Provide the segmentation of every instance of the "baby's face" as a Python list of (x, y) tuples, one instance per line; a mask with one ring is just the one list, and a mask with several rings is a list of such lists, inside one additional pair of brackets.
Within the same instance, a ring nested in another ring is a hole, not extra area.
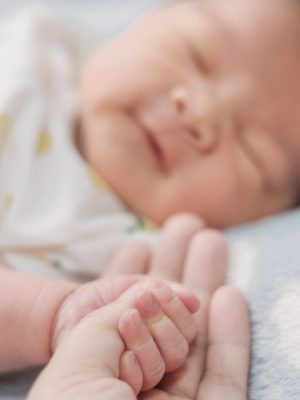
[(300, 10), (295, 11), (292, 0), (227, 0), (195, 1), (178, 2), (158, 12), (102, 48), (89, 59), (83, 71), (81, 85), (81, 128), (79, 141), (83, 155), (95, 169), (132, 210), (160, 222), (176, 212), (187, 211), (199, 214), (212, 226), (223, 227), (247, 221), (291, 207), (296, 201), (300, 167), (297, 157), (300, 147), (300, 112), (300, 52), (297, 48), (300, 40), (300, 31), (296, 32)]

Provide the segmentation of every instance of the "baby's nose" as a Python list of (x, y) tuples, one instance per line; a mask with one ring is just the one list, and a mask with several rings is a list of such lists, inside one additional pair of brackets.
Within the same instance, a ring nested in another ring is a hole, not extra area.
[(185, 133), (186, 133), (188, 142), (200, 152), (209, 152), (213, 150), (217, 142), (217, 130), (212, 108), (207, 103), (205, 109), (199, 105), (198, 108), (186, 87), (175, 87), (171, 92), (171, 100), (180, 119), (180, 123), (182, 126)]

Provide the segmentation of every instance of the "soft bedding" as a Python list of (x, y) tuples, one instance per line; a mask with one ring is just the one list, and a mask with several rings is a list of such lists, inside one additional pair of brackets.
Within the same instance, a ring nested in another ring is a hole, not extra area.
[[(232, 229), (226, 232), (231, 248), (229, 282), (239, 287), (245, 294), (250, 304), (252, 328), (252, 362), (250, 375), (249, 400), (295, 400), (300, 398), (300, 247), (300, 208), (262, 221)], [(132, 21), (148, 10), (166, 2), (162, 0), (132, 0), (66, 1), (43, 1), (62, 14), (73, 23), (97, 39), (108, 37), (123, 29)], [(37, 370), (33, 370), (0, 377), (0, 400), (15, 400), (24, 399)], [(26, 5), (26, 1), (11, 2), (2, 0), (0, 4), (0, 12), (6, 13), (21, 5)]]
[(231, 258), (229, 278), (229, 282), (241, 288), (248, 300), (251, 312), (252, 338), (252, 362), (250, 376), (249, 400), (295, 400), (300, 398), (300, 253), (300, 210), (298, 209), (246, 226), (230, 230), (227, 234), (231, 247)]

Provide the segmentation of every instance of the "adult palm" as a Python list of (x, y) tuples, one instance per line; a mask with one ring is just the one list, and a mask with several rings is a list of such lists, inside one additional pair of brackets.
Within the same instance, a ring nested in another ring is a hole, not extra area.
[[(249, 353), (249, 328), (246, 304), (237, 289), (223, 286), (227, 263), (227, 248), (223, 237), (217, 232), (205, 229), (201, 231), (199, 221), (192, 217), (184, 216), (173, 219), (166, 225), (156, 249), (153, 254), (140, 246), (125, 248), (112, 264), (110, 273), (119, 275), (92, 282), (82, 288), (95, 295), (95, 309), (113, 302), (128, 288), (141, 279), (141, 275), (131, 275), (146, 272), (161, 279), (171, 280), (173, 285), (179, 282), (196, 291), (200, 300), (200, 308), (196, 315), (198, 326), (198, 335), (190, 351), (187, 361), (181, 369), (166, 375), (159, 387), (140, 394), (138, 400), (245, 400), (246, 396)], [(51, 362), (35, 385), (28, 399), (32, 400), (41, 398), (80, 399), (117, 398), (104, 396), (102, 382), (99, 378), (98, 359), (102, 354), (97, 332), (99, 328), (97, 318), (86, 318), (84, 323), (72, 329), (64, 346), (58, 347)], [(111, 374), (110, 387), (120, 392), (119, 399), (136, 400), (136, 396), (128, 385), (118, 379), (117, 371)], [(72, 379), (68, 391), (63, 390), (59, 397), (51, 395), (59, 380), (57, 373), (57, 364), (63, 372), (63, 387)], [(84, 315), (88, 312), (83, 306)], [(93, 368), (84, 369), (92, 364)], [(74, 375), (77, 380), (74, 386)], [(95, 315), (102, 314), (99, 310)]]
[[(125, 273), (138, 272), (146, 272), (153, 276), (173, 281), (178, 281), (196, 292), (200, 300), (200, 308), (197, 314), (198, 327), (198, 336), (191, 348), (187, 361), (181, 369), (166, 375), (160, 387), (141, 394), (139, 400), (245, 400), (247, 396), (247, 381), (249, 358), (249, 325), (247, 308), (244, 300), (238, 290), (228, 286), (223, 286), (227, 269), (228, 258), (227, 245), (222, 235), (216, 231), (205, 229), (201, 230), (201, 223), (194, 217), (184, 215), (173, 218), (165, 227), (151, 261), (145, 250), (143, 262), (139, 248), (139, 263), (141, 270), (137, 270), (137, 264), (132, 262), (133, 252), (126, 248), (120, 255), (124, 260), (117, 259), (115, 266), (120, 265)], [(125, 262), (126, 254), (132, 255)], [(116, 266), (113, 272), (120, 272)]]

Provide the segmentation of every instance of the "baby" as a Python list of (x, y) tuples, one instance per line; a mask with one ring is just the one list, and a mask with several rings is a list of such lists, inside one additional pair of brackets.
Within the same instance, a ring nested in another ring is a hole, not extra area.
[[(227, 0), (187, 1), (176, 2), (154, 14), (92, 54), (86, 62), (82, 62), (77, 40), (45, 12), (24, 13), (0, 29), (1, 81), (0, 106), (0, 251), (5, 266), (52, 276), (63, 271), (97, 276), (120, 245), (142, 228), (162, 223), (173, 214), (186, 211), (202, 216), (208, 226), (221, 228), (255, 219), (296, 205), (298, 201), (299, 148), (298, 121), (300, 54), (298, 48), (298, 19), (299, 5), (294, 0)], [(3, 268), (0, 281), (6, 290), (0, 320), (4, 321), (18, 309), (1, 340), (6, 353), (1, 358), (5, 369), (48, 361), (48, 334), (54, 316), (66, 297), (78, 287), (71, 283), (58, 283), (29, 276)], [(23, 309), (30, 310), (31, 331), (23, 338), (19, 348), (15, 345), (13, 332), (24, 331), (29, 317)], [(193, 218), (187, 222), (189, 239), (200, 229), (201, 223)], [(165, 268), (171, 268), (181, 244), (176, 242)], [(32, 337), (39, 338), (40, 343), (32, 347)], [(11, 337), (11, 347), (3, 345)], [(19, 350), (12, 355), (11, 348)]]
[(299, 5), (297, 1), (206, 0), (200, 1), (180, 1), (158, 12), (120, 37), (112, 41), (91, 56), (83, 69), (80, 82), (80, 112), (77, 142), (81, 154), (108, 183), (129, 208), (138, 214), (160, 223), (174, 213), (186, 211), (200, 215), (209, 226), (221, 228), (255, 219), (296, 205), (299, 199), (299, 172), (300, 119), (299, 108), (300, 98)]

